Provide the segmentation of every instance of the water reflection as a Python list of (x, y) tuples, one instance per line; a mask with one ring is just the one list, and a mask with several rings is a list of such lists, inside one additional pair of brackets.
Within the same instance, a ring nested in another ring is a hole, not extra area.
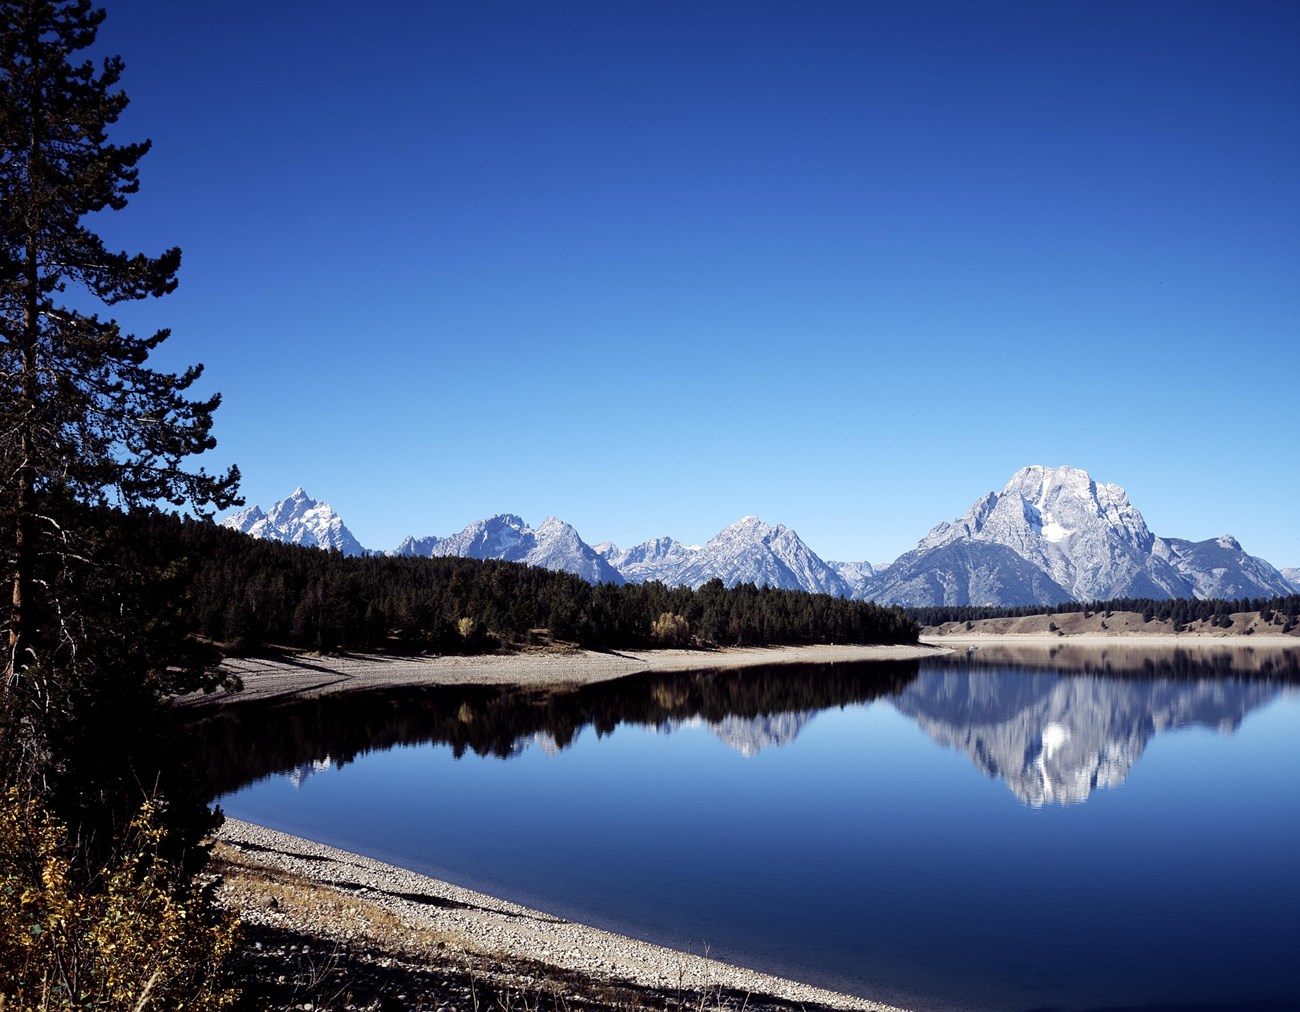
[(817, 712), (892, 696), (917, 677), (918, 663), (912, 661), (803, 667), (785, 665), (730, 671), (642, 675), (566, 691), (516, 690), (484, 687), (416, 688), (379, 693), (343, 694), (302, 701), (257, 703), (219, 708), (192, 722), (189, 737), (197, 750), (193, 765), (211, 797), (223, 795), (274, 773), (289, 773), (298, 785), (323, 768), (346, 765), (359, 755), (401, 745), (448, 744), (458, 758), (468, 752), (509, 760), (533, 746), (553, 752), (568, 748), (586, 727), (604, 736), (623, 723), (671, 733), (687, 726), (705, 725), (723, 741), (746, 756), (792, 741)]
[(1199, 725), (1229, 733), (1237, 729), (1245, 715), (1275, 698), (1282, 689), (1276, 682), (1230, 678), (1204, 679), (1125, 678), (1037, 673), (973, 665), (965, 670), (930, 671), (891, 700), (898, 710), (914, 720), (935, 743), (963, 751), (979, 769), (1002, 780), (1019, 799), (1032, 805), (1083, 803), (1096, 788), (1114, 787), (1123, 782), (1153, 736), (1162, 731)]
[(449, 744), (458, 757), (468, 752), (508, 759), (534, 747), (552, 753), (568, 748), (585, 727), (603, 735), (626, 723), (669, 734), (686, 727), (705, 727), (744, 756), (792, 743), (819, 711), (886, 698), (939, 745), (963, 751), (980, 770), (1003, 780), (1019, 799), (1034, 806), (1083, 802), (1096, 788), (1120, 785), (1155, 733), (1192, 725), (1234, 732), (1246, 714), (1276, 697), (1282, 684), (1300, 681), (1300, 657), (1294, 652), (1128, 654), (1122, 651), (1040, 651), (1038, 656), (1008, 658), (995, 649), (929, 661), (804, 667), (778, 666), (731, 671), (638, 676), (570, 691), (507, 690), (495, 688), (415, 689), (229, 707), (204, 715), (190, 729), (198, 750), (196, 766), (214, 797), (275, 773), (286, 773), (297, 787), (310, 776), (371, 751), (422, 743)]

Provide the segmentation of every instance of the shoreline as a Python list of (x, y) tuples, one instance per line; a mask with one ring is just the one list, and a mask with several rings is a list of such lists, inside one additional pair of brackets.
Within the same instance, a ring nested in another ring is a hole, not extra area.
[(534, 1007), (521, 996), (573, 991), (577, 1003), (630, 989), (636, 1001), (628, 1006), (678, 1008), (720, 1009), (740, 1005), (754, 1011), (800, 1008), (905, 1012), (895, 1007), (766, 974), (569, 921), (369, 858), (229, 817), (215, 835), (212, 869), (221, 878), (216, 897), (221, 905), (237, 911), (246, 924), (309, 937), (318, 947), (373, 952), (385, 968), (401, 963), (405, 968), (404, 987), (439, 975), (449, 987), (448, 973), (519, 994), (522, 1007)]
[[(744, 1008), (752, 1012), (792, 1012), (797, 1009), (905, 1012), (897, 1007), (766, 974), (560, 918), (361, 855), (229, 817), (214, 836), (212, 871), (221, 879), (217, 902), (239, 914), (251, 932), (293, 935), (298, 951), (344, 953), (350, 971), (369, 978), (379, 965), (408, 994), (437, 980), (430, 1007), (479, 1007), (479, 998), (464, 988), (493, 987), (530, 1009), (538, 996), (566, 992), (570, 1009), (617, 1007), (631, 1010)], [(566, 690), (646, 672), (686, 672), (792, 664), (824, 664), (917, 659), (945, 654), (946, 648), (921, 645), (836, 645), (698, 650), (672, 649), (611, 653), (584, 651), (410, 658), (376, 655), (230, 660), (222, 667), (244, 681), (241, 691), (192, 694), (174, 701), (183, 708), (227, 707), (412, 686), (498, 686), (539, 691)], [(295, 946), (262, 942), (259, 938), (249, 960), (292, 959)]]
[(600, 653), (593, 651), (535, 652), (499, 655), (409, 657), (366, 654), (333, 656), (299, 655), (277, 659), (235, 658), (225, 660), (221, 670), (242, 680), (243, 688), (236, 691), (195, 692), (175, 699), (174, 704), (183, 707), (239, 705), (244, 702), (316, 697), (330, 694), (416, 686), (488, 685), (538, 689), (572, 688), (643, 673), (717, 670), (781, 664), (824, 664), (906, 660), (935, 656), (947, 651), (941, 646), (900, 644), (896, 645), (828, 645), (719, 648), (714, 650), (665, 649)]
[[(415, 1000), (395, 1007), (479, 1007), (479, 990), (493, 990), (530, 1009), (541, 996), (563, 996), (568, 1008), (697, 1009), (701, 1012), (743, 1007), (753, 1012), (792, 1012), (795, 1008), (902, 1012), (895, 1007), (743, 968), (570, 921), (357, 854), (229, 817), (214, 838), (212, 871), (219, 877), (218, 903), (237, 912), (249, 927), (250, 976), (279, 973), (275, 961), (305, 960), (315, 981), (321, 952), (361, 982), (382, 979), (381, 992)], [(244, 680), (244, 690), (181, 698), (180, 706), (237, 706), (246, 701), (281, 701), (405, 686), (491, 685), (546, 691), (569, 689), (644, 672), (704, 671), (778, 664), (842, 663), (923, 658), (988, 647), (991, 661), (1020, 647), (1033, 654), (1064, 656), (1074, 648), (1092, 654), (1179, 650), (1269, 652), (1300, 646), (1291, 636), (1148, 633), (967, 632), (922, 636), (918, 646), (842, 646), (747, 648), (600, 653), (580, 651), (424, 658), (369, 656), (235, 659), (226, 668)]]
[(1186, 648), (1229, 650), (1272, 649), (1300, 649), (1300, 640), (1293, 636), (1189, 633), (1033, 633), (984, 633), (971, 631), (959, 633), (922, 634), (919, 641), (925, 645), (956, 648), (971, 645), (993, 644), (1007, 646), (1021, 645), (1038, 647), (1073, 646), (1104, 648), (1151, 648), (1155, 649)]
[(768, 665), (849, 663), (922, 659), (982, 646), (1045, 648), (1241, 650), (1300, 649), (1299, 636), (1261, 633), (1109, 631), (1036, 629), (983, 631), (952, 628), (956, 623), (921, 634), (918, 644), (733, 647), (706, 649), (675, 648), (601, 652), (586, 650), (521, 652), (512, 654), (412, 656), (373, 654), (320, 655), (301, 654), (270, 658), (227, 658), (220, 670), (242, 682), (242, 689), (192, 693), (175, 698), (172, 704), (182, 708), (238, 706), (251, 701), (283, 701), (343, 693), (411, 687), (494, 686), (536, 690), (569, 689), (644, 673), (726, 670)]

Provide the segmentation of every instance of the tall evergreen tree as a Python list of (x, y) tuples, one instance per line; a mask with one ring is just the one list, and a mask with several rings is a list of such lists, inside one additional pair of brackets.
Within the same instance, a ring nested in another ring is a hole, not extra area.
[(43, 664), (73, 639), (66, 600), (68, 560), (86, 553), (83, 506), (135, 507), (163, 501), (200, 512), (236, 504), (237, 470), (218, 475), (186, 468), (185, 460), (214, 446), (210, 427), (220, 397), (192, 398), (186, 394), (201, 374), (201, 365), (174, 374), (150, 368), (149, 355), (167, 338), (166, 329), (144, 338), (124, 333), (116, 322), (74, 307), (94, 300), (106, 306), (165, 295), (176, 287), (181, 252), (174, 247), (157, 256), (112, 251), (87, 223), (88, 215), (123, 208), (137, 188), (137, 165), (150, 143), (112, 144), (107, 133), (129, 101), (118, 85), (123, 63), (111, 56), (98, 65), (78, 55), (93, 43), (105, 13), (87, 0), (0, 0), (0, 364), (0, 512), (11, 596), (3, 681), (6, 694), (24, 672)]

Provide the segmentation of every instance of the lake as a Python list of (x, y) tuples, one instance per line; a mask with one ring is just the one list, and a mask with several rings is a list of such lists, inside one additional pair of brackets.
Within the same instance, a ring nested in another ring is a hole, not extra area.
[(606, 929), (914, 1009), (1091, 1010), (1300, 1008), (1300, 655), (1292, 651), (999, 653), (987, 648), (970, 655), (920, 661), (641, 676), (564, 693), (428, 689), (230, 708), (194, 725), (210, 792), (229, 815), (364, 854)]

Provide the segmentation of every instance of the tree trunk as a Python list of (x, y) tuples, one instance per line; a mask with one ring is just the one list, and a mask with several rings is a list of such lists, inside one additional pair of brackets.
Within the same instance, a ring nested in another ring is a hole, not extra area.
[(24, 272), (24, 314), (20, 365), (21, 373), (21, 392), (19, 398), (19, 466), (17, 474), (16, 507), (14, 526), (12, 588), (8, 651), (3, 687), (7, 692), (24, 666), (20, 658), (25, 648), (24, 608), (28, 601), (33, 569), (32, 509), (34, 488), (33, 433), (37, 403), (40, 278), (38, 250), (41, 215), (39, 187), (41, 171), (38, 132), (43, 110), (42, 94), (37, 74), (33, 71), (27, 158), (27, 227)]

